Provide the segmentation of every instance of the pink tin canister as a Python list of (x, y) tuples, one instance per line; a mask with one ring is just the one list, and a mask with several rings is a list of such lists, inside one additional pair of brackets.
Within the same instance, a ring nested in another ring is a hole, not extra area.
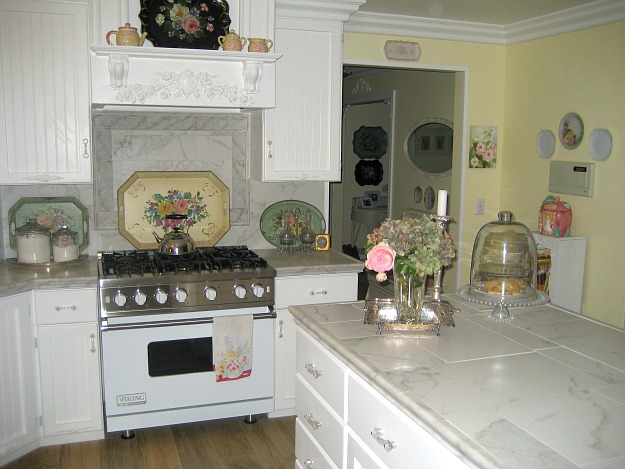
[(572, 211), (568, 203), (560, 201), (560, 197), (548, 196), (541, 205), (539, 219), (539, 230), (541, 235), (556, 237), (570, 237), (570, 229), (572, 221)]

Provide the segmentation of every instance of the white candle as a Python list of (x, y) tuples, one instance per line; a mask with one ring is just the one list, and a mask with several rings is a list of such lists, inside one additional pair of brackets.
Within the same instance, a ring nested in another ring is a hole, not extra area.
[(438, 216), (446, 216), (447, 214), (447, 191), (445, 190), (439, 190), (438, 193), (437, 215)]

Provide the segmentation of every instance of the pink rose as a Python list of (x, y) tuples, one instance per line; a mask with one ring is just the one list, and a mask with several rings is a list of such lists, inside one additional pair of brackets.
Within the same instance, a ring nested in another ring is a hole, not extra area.
[(486, 149), (485, 143), (481, 142), (477, 144), (476, 149), (476, 153), (479, 155), (483, 155)]
[(173, 209), (176, 214), (186, 214), (188, 210), (188, 205), (186, 200), (182, 199), (178, 200), (175, 201), (173, 205)]
[(186, 33), (193, 34), (196, 32), (200, 29), (200, 25), (199, 21), (195, 17), (191, 15), (188, 15), (183, 18), (182, 23), (183, 27)]
[(381, 283), (387, 280), (387, 276), (386, 272), (378, 272), (376, 275), (376, 280)]
[(494, 155), (491, 150), (487, 150), (484, 154), (483, 156), (483, 160), (487, 162), (491, 162), (493, 160), (494, 156)]
[(365, 268), (379, 272), (385, 272), (392, 269), (394, 263), (395, 253), (388, 245), (382, 243), (373, 247), (367, 254), (367, 258), (365, 262)]

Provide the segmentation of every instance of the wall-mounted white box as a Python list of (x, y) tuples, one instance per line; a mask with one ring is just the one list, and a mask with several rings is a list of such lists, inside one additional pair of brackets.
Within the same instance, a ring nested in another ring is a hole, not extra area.
[(562, 193), (591, 197), (593, 196), (594, 188), (594, 181), (595, 163), (582, 163), (559, 161), (553, 161), (550, 163), (549, 186), (549, 192)]

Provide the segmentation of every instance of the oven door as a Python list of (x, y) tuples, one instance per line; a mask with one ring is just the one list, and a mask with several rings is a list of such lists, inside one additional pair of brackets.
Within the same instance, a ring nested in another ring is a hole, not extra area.
[[(151, 317), (150, 322), (134, 323), (125, 318), (103, 324), (101, 338), (104, 408), (107, 421), (107, 431), (122, 430), (268, 412), (273, 411), (274, 369), (274, 314), (260, 307), (253, 322), (253, 355), (251, 376), (237, 380), (217, 382), (213, 369), (212, 346), (212, 316), (178, 320), (175, 315), (163, 315)], [(242, 314), (240, 310), (214, 312), (216, 315)]]

